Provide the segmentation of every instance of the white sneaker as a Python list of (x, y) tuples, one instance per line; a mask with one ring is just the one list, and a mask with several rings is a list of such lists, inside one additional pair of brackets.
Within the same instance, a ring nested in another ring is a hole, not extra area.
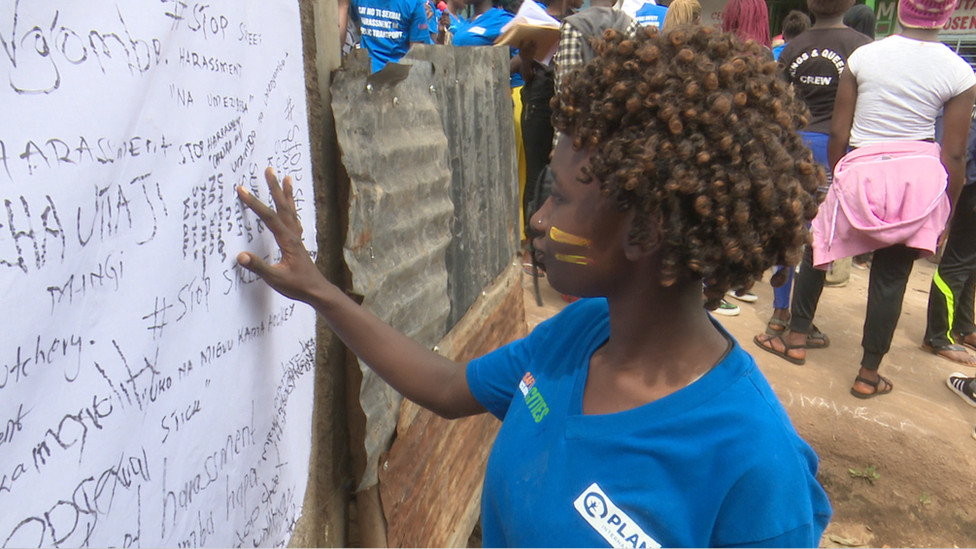
[(723, 299), (715, 310), (712, 311), (712, 313), (724, 316), (736, 316), (740, 314), (740, 308), (736, 305), (732, 304), (727, 301)]
[(758, 296), (750, 291), (743, 292), (740, 294), (733, 290), (727, 292), (728, 296), (743, 302), (749, 303), (753, 303), (758, 300)]

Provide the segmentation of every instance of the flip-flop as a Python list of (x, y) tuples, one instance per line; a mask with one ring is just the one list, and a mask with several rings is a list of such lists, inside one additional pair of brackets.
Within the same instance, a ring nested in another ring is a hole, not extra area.
[(927, 343), (923, 342), (920, 346), (920, 349), (924, 351), (956, 364), (957, 364), (969, 367), (976, 367), (976, 362), (963, 362), (951, 359), (951, 358), (943, 354), (944, 351), (965, 352), (970, 359), (974, 359), (974, 357), (968, 353), (963, 345), (953, 344), (935, 347)]
[[(857, 391), (852, 387), (850, 390), (851, 394), (857, 398), (862, 399), (867, 399), (887, 394), (893, 390), (893, 384), (886, 378), (878, 374), (879, 379), (874, 381), (869, 380), (860, 376), (856, 376), (856, 382), (859, 381), (875, 388), (875, 391), (871, 393), (861, 393)], [(878, 391), (878, 386), (882, 380), (887, 387), (883, 390)]]
[(788, 322), (776, 317), (771, 317), (767, 323), (765, 334), (773, 336), (785, 334), (789, 326)]
[[(805, 348), (810, 349), (823, 349), (829, 347), (830, 343), (829, 338), (814, 325), (811, 325), (811, 331), (807, 335), (807, 343), (805, 344)], [(810, 343), (810, 338), (815, 339), (819, 339), (823, 340), (823, 343)]]
[[(753, 340), (755, 344), (764, 350), (796, 365), (805, 365), (805, 358), (801, 359), (793, 357), (788, 354), (789, 350), (802, 349), (806, 349), (805, 345), (794, 346), (787, 344), (782, 335), (770, 335), (772, 336), (764, 341), (760, 341), (759, 336), (755, 336)], [(772, 347), (771, 342), (769, 346), (763, 344), (777, 339), (780, 340), (784, 347), (785, 351), (780, 351)]]

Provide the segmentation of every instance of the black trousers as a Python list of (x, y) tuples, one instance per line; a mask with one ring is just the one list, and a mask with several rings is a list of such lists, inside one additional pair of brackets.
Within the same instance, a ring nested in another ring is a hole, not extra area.
[(928, 301), (928, 317), (924, 342), (936, 348), (956, 343), (952, 337), (952, 333), (967, 335), (976, 331), (974, 323), (974, 290), (976, 286), (976, 209), (976, 185), (968, 185), (963, 188), (958, 201), (941, 261), (933, 278)]
[[(539, 175), (548, 164), (553, 142), (554, 130), (551, 122), (552, 110), (548, 104), (548, 99), (543, 100), (534, 98), (528, 103), (523, 103), (522, 123), (522, 135), (526, 161), (526, 185), (523, 197), (523, 208), (526, 226), (529, 227), (529, 219), (542, 204), (536, 204), (535, 190)], [(527, 98), (523, 94), (523, 101)]]
[(791, 308), (791, 316), (790, 327), (791, 331), (807, 334), (811, 332), (814, 318), (819, 300), (821, 296), (827, 271), (813, 268), (812, 246), (806, 245), (803, 258), (799, 269), (794, 278), (794, 284)]
[[(867, 306), (861, 343), (863, 350), (861, 366), (871, 370), (877, 370), (884, 355), (889, 351), (892, 338), (901, 312), (905, 288), (915, 260), (918, 256), (917, 250), (899, 244), (875, 250), (870, 274)], [(814, 316), (821, 293), (826, 272), (812, 267), (812, 249), (808, 246), (799, 272), (795, 278), (790, 329), (802, 333), (810, 333)]]

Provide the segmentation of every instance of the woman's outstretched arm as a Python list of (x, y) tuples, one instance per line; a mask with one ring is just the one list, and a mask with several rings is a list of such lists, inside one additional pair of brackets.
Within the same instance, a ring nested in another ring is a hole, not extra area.
[(268, 168), (265, 173), (275, 208), (270, 208), (242, 187), (237, 189), (240, 198), (246, 206), (256, 213), (274, 235), (281, 250), (281, 261), (271, 266), (251, 252), (241, 252), (237, 258), (240, 265), (259, 276), (274, 289), (286, 297), (309, 304), (324, 318), (345, 344), (377, 374), (405, 397), (443, 417), (454, 418), (486, 412), (472, 394), (467, 383), (465, 365), (445, 358), (413, 341), (361, 307), (325, 278), (313, 263), (301, 239), (302, 227), (297, 215), (290, 176), (280, 186), (272, 168)]

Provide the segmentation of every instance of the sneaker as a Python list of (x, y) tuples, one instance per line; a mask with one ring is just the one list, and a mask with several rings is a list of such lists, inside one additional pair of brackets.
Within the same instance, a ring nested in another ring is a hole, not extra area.
[(723, 299), (720, 303), (718, 307), (712, 312), (719, 315), (726, 316), (737, 316), (740, 312), (740, 308), (736, 305), (730, 303)]
[(759, 297), (750, 291), (741, 292), (735, 291), (730, 290), (727, 294), (729, 296), (740, 301), (750, 303), (756, 302)]
[(976, 407), (976, 397), (970, 387), (970, 383), (974, 378), (961, 373), (953, 373), (948, 378), (946, 382), (947, 386), (970, 406)]

